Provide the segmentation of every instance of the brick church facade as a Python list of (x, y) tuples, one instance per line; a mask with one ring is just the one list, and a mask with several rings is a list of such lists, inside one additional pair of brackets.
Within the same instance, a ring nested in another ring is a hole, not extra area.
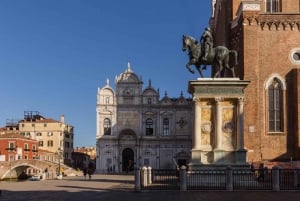
[(239, 79), (251, 81), (245, 91), (244, 128), (245, 147), (247, 150), (247, 161), (279, 161), (300, 160), (300, 68), (300, 0), (212, 0), (213, 10), (212, 16), (210, 20), (210, 25), (214, 38), (214, 46), (222, 45), (238, 51), (238, 64), (235, 69)]

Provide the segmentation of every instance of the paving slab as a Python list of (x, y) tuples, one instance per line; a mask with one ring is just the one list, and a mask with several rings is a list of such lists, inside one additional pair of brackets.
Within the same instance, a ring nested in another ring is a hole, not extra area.
[(231, 192), (225, 191), (190, 191), (186, 192), (174, 191), (160, 191), (138, 192), (134, 192), (134, 177), (131, 175), (106, 175), (99, 174), (93, 175), (92, 180), (85, 179), (84, 177), (65, 177), (61, 180), (24, 181), (18, 182), (0, 181), (0, 188), (3, 192), (0, 196), (0, 201), (86, 201), (100, 201), (104, 200), (113, 201), (219, 201), (236, 201), (240, 200), (245, 201), (283, 201), (281, 200), (295, 201), (300, 199), (300, 192), (294, 191), (282, 191), (278, 192), (266, 191), (235, 191)]

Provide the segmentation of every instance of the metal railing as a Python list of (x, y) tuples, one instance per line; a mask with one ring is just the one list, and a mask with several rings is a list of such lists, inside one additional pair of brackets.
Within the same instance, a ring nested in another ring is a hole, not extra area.
[(236, 190), (272, 190), (272, 170), (266, 170), (264, 171), (264, 175), (262, 175), (260, 179), (258, 179), (259, 175), (259, 170), (257, 169), (253, 171), (245, 169), (234, 169), (233, 172), (233, 189)]
[(179, 177), (176, 170), (164, 169), (153, 169), (152, 172), (151, 185), (147, 185), (149, 184), (149, 180), (146, 185), (142, 184), (142, 189), (147, 190), (155, 189), (166, 190), (179, 190), (180, 188)]
[(300, 190), (300, 169), (280, 169), (280, 173), (279, 184), (281, 190)]
[(249, 169), (234, 169), (230, 167), (226, 169), (208, 169), (192, 171), (186, 171), (186, 168), (184, 167), (178, 171), (169, 169), (154, 169), (144, 167), (136, 170), (135, 185), (136, 190), (179, 190), (183, 191), (196, 190), (271, 190), (275, 191), (284, 190), (300, 190), (300, 169), (281, 169), (277, 167), (273, 167), (272, 169), (265, 169), (262, 176), (258, 176), (262, 173), (257, 169), (252, 171)]
[(212, 189), (217, 190), (226, 190), (226, 171), (224, 170), (200, 170), (196, 171), (191, 171), (187, 172), (187, 190), (199, 190), (197, 189), (206, 190)]

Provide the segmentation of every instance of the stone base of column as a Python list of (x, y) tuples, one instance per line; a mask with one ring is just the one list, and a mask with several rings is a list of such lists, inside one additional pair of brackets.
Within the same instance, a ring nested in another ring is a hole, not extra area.
[(247, 162), (246, 163), (246, 158), (247, 150), (245, 149), (239, 149), (241, 150), (237, 150), (236, 153), (236, 164), (246, 164)]
[(213, 163), (213, 154), (211, 150), (212, 149), (192, 149), (191, 152), (191, 157), (192, 155), (191, 159), (192, 157), (191, 163), (198, 164), (209, 164)]
[(198, 165), (201, 164), (201, 156), (202, 150), (196, 149), (192, 149), (191, 152), (191, 160), (190, 164)]
[(213, 152), (213, 156), (215, 157), (213, 157), (215, 165), (216, 164), (224, 164), (225, 160), (224, 159), (224, 155), (225, 155), (224, 151), (219, 149), (215, 149)]
[(206, 151), (198, 149), (192, 149), (191, 152), (191, 160), (189, 166), (209, 165), (213, 164), (222, 165), (235, 165), (235, 164), (239, 165), (243, 165), (247, 164), (246, 159), (247, 150), (243, 149), (236, 151), (227, 151), (219, 149), (216, 149), (212, 151)]

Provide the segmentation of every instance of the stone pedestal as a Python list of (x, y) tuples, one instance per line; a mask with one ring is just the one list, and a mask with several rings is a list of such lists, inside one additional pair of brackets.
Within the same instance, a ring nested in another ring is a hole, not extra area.
[(244, 148), (244, 117), (243, 119), (244, 113), (243, 109), (244, 103), (244, 90), (250, 82), (248, 81), (244, 81), (237, 78), (200, 78), (197, 80), (193, 80), (189, 82), (189, 93), (192, 94), (195, 105), (195, 111), (193, 143), (193, 147), (191, 151), (191, 162), (189, 165), (191, 169), (197, 169), (202, 165), (206, 166), (209, 165), (241, 165), (246, 164), (246, 155), (247, 151)]
[(247, 150), (245, 149), (241, 149), (243, 150), (237, 150), (236, 153), (236, 163), (241, 164), (245, 164), (246, 162), (246, 158)]

